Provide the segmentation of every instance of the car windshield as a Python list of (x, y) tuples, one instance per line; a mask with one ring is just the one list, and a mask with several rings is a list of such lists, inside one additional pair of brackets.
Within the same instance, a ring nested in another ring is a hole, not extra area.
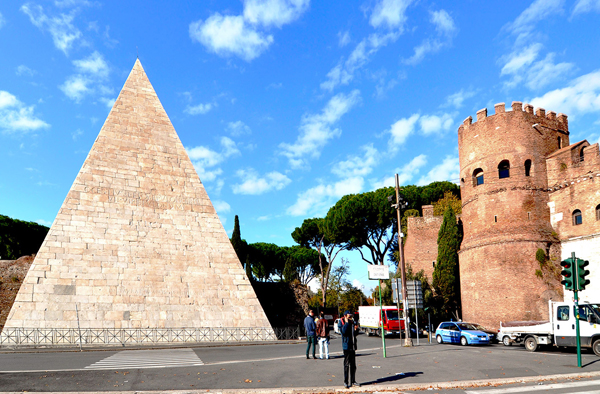
[(592, 309), (599, 318), (600, 316), (600, 305), (598, 304), (583, 304), (586, 305)]
[(470, 324), (474, 327), (475, 327), (476, 330), (485, 331), (485, 328), (482, 326), (478, 324)]
[(386, 310), (386, 315), (388, 320), (398, 320), (398, 311), (396, 310)]
[(461, 330), (477, 330), (477, 329), (474, 325), (467, 323), (456, 323)]

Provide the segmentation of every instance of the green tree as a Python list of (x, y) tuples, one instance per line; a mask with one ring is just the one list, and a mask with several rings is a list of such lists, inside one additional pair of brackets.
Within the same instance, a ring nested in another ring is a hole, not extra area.
[(251, 268), (253, 277), (260, 281), (289, 281), (298, 280), (305, 285), (318, 274), (320, 273), (318, 264), (319, 258), (319, 254), (315, 250), (301, 246), (283, 247), (270, 243), (263, 243), (259, 242), (248, 245), (247, 250), (248, 261)]
[(320, 273), (319, 261), (321, 260), (322, 256), (316, 250), (297, 245), (296, 246), (286, 247), (282, 247), (285, 254), (285, 264), (283, 274), (283, 279), (287, 282), (298, 280), (303, 284), (307, 284)]
[(248, 245), (246, 241), (241, 238), (241, 233), (238, 215), (235, 215), (235, 222), (233, 231), (232, 236), (230, 240), (233, 247), (239, 260), (242, 264), (246, 265), (246, 273), (249, 274), (249, 279), (252, 279), (251, 270), (249, 270), (247, 266), (248, 262), (247, 253)]
[(450, 191), (446, 191), (443, 198), (433, 203), (434, 211), (434, 215), (439, 216), (444, 214), (448, 206), (451, 206), (455, 214), (461, 214), (462, 210), (462, 203), (459, 197)]
[(388, 196), (395, 193), (394, 188), (382, 188), (375, 191), (358, 194), (345, 195), (329, 210), (325, 219), (325, 224), (337, 243), (342, 244), (345, 249), (356, 250), (360, 253), (362, 260), (370, 264), (383, 264), (385, 256), (389, 250), (395, 237), (396, 213), (388, 200)]
[(48, 227), (32, 222), (28, 222), (10, 218), (9, 216), (0, 215), (0, 259), (6, 259), (13, 260), (26, 255), (37, 254), (49, 230)]
[(310, 219), (305, 219), (300, 227), (297, 227), (291, 235), (295, 242), (302, 246), (312, 248), (318, 252), (319, 260), (318, 259), (320, 278), (322, 305), (327, 307), (327, 302), (329, 279), (334, 260), (339, 252), (344, 249), (341, 245), (337, 243), (334, 234), (329, 231), (322, 218), (314, 218)]
[(438, 236), (438, 255), (436, 264), (433, 273), (432, 284), (440, 306), (440, 313), (447, 318), (452, 317), (455, 313), (460, 316), (460, 289), (459, 270), (458, 253), (462, 239), (462, 235), (452, 206), (448, 206), (444, 214), (443, 221)]

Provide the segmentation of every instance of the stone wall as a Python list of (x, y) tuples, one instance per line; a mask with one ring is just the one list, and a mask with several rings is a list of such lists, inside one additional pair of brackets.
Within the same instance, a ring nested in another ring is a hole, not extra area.
[(433, 205), (422, 206), (423, 217), (407, 217), (407, 236), (404, 250), (406, 264), (411, 266), (414, 273), (423, 270), (431, 282), (434, 266), (433, 262), (436, 262), (438, 249), (437, 242), (438, 234), (443, 220), (443, 216), (433, 216)]

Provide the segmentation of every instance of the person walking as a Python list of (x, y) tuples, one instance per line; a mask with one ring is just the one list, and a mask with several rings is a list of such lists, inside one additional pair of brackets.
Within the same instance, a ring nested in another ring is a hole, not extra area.
[(356, 353), (354, 344), (355, 340), (355, 332), (356, 328), (351, 311), (346, 311), (342, 320), (341, 334), (342, 336), (342, 345), (344, 357), (344, 384), (346, 388), (350, 388), (351, 385), (359, 387), (362, 386), (355, 381), (356, 367)]
[(316, 359), (315, 353), (316, 349), (316, 325), (314, 321), (314, 311), (309, 309), (309, 315), (305, 318), (304, 323), (304, 327), (306, 332), (307, 340), (306, 358), (309, 359), (309, 353), (312, 343), (312, 353), (313, 359)]
[(329, 335), (330, 329), (327, 321), (324, 317), (324, 312), (320, 311), (320, 316), (317, 323), (316, 330), (316, 334), (318, 339), (320, 359), (323, 359), (323, 349), (325, 349), (325, 358), (329, 360), (329, 343), (330, 339)]

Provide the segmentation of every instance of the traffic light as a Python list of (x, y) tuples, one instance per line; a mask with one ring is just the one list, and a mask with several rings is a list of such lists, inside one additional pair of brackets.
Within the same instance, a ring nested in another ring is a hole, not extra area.
[(585, 269), (585, 267), (589, 265), (589, 261), (580, 259), (577, 259), (577, 260), (578, 289), (576, 290), (584, 290), (586, 286), (590, 284), (590, 280), (585, 278), (587, 277), (586, 276), (590, 274), (589, 270)]
[(560, 263), (563, 268), (564, 269), (560, 272), (564, 279), (560, 282), (565, 286), (565, 289), (570, 290), (574, 290), (574, 275), (575, 267), (572, 258), (568, 258)]

